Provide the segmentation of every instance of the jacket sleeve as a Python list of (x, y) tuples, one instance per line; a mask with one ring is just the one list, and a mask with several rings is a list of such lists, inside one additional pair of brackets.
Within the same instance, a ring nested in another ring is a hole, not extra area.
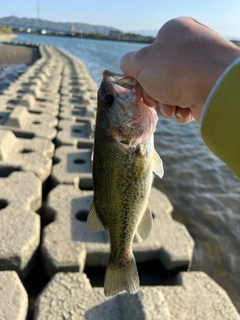
[(232, 171), (240, 179), (240, 57), (230, 65), (217, 82), (211, 92), (205, 104), (203, 111), (201, 122), (201, 131), (203, 140), (210, 150), (218, 156)]

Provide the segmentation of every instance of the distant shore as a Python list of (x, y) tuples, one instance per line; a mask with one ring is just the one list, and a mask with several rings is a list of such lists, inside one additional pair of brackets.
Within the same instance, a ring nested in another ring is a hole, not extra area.
[(0, 33), (0, 42), (10, 42), (15, 38), (18, 36), (14, 34), (10, 34)]

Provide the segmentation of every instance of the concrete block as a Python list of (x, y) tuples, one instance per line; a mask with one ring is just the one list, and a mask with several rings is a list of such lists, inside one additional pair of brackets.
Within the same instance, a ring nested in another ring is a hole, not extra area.
[[(97, 319), (112, 320), (130, 319), (135, 320), (204, 320), (208, 319), (221, 320), (231, 319), (232, 320), (239, 320), (240, 317), (223, 289), (219, 286), (205, 274), (200, 272), (196, 272), (190, 275), (186, 273), (181, 273), (180, 277), (198, 278), (198, 283), (190, 280), (186, 285), (182, 284), (177, 286), (166, 287), (162, 286), (148, 287), (141, 287), (141, 289), (137, 294), (133, 295), (126, 293), (122, 293), (112, 297), (105, 297), (103, 293), (103, 288), (92, 288), (85, 274), (77, 273), (57, 273), (39, 296), (36, 302), (36, 308), (34, 316), (34, 320), (52, 319), (93, 320)], [(178, 294), (182, 291), (182, 295)]]
[(172, 320), (160, 289), (152, 291), (143, 289), (136, 295), (120, 294), (114, 297), (105, 297), (102, 288), (92, 288), (85, 274), (77, 273), (58, 273), (53, 278), (37, 299), (34, 320), (56, 319), (65, 319), (80, 320), (86, 319), (91, 320), (95, 319), (114, 320), (126, 319), (147, 320), (159, 319)]
[(24, 139), (18, 138), (10, 131), (0, 130), (0, 170), (3, 174), (6, 170), (8, 171), (10, 166), (14, 170), (22, 170), (28, 172), (33, 172), (40, 179), (42, 183), (48, 178), (51, 172), (52, 164), (51, 156), (53, 158), (54, 148), (54, 144), (46, 139), (40, 138)]
[[(84, 191), (80, 190), (75, 186), (63, 185), (59, 185), (49, 193), (46, 212), (46, 217), (53, 222), (44, 228), (43, 235), (42, 247), (41, 247), (44, 266), (50, 276), (59, 271), (82, 271), (86, 265), (89, 266), (106, 265), (109, 257), (109, 244), (106, 232), (88, 232), (86, 224), (87, 215), (92, 201), (92, 191)], [(135, 239), (133, 247), (135, 257), (137, 262), (150, 261), (148, 260), (159, 259), (164, 266), (169, 270), (180, 268), (187, 269), (192, 259), (194, 243), (192, 239), (184, 226), (172, 219), (170, 214), (172, 207), (166, 196), (156, 189), (152, 188), (150, 199), (150, 205), (154, 218), (153, 229), (148, 239), (142, 243)]]
[(41, 204), (41, 182), (33, 173), (19, 172), (13, 172), (7, 177), (0, 178), (0, 253), (0, 270), (14, 270), (18, 273), (20, 277), (25, 277), (29, 271), (34, 260), (36, 251), (39, 245), (40, 239), (40, 216), (34, 212), (40, 208)]
[(62, 146), (58, 148), (57, 147), (54, 158), (55, 162), (53, 166), (51, 178), (53, 187), (59, 184), (73, 184), (83, 189), (88, 189), (93, 187), (92, 176), (92, 161), (91, 163), (92, 148), (84, 149), (79, 149), (75, 147), (71, 146)]
[(28, 109), (33, 109), (36, 103), (36, 100), (34, 95), (30, 93), (26, 93), (26, 95), (25, 93), (19, 101), (18, 104), (19, 106), (23, 106), (27, 108)]
[(68, 120), (81, 119), (81, 117), (88, 118), (94, 118), (95, 120), (96, 112), (96, 111), (94, 107), (89, 105), (90, 104), (86, 104), (86, 106), (70, 106), (64, 107), (62, 104), (62, 106), (59, 113), (59, 119), (62, 120)]
[(38, 114), (51, 115), (49, 116), (57, 117), (59, 113), (59, 105), (58, 103), (48, 102), (50, 101), (37, 100), (37, 102), (33, 111), (32, 109), (31, 112), (34, 112)]
[(56, 137), (56, 130), (55, 128), (57, 124), (57, 118), (47, 114), (43, 114), (31, 113), (24, 107), (17, 107), (10, 111), (0, 111), (0, 129), (5, 130), (12, 130), (15, 135), (23, 137), (42, 137), (51, 140)]
[(16, 272), (14, 271), (1, 271), (0, 274), (0, 319), (5, 320), (25, 320), (27, 315), (28, 303), (28, 297), (26, 291), (23, 286)]
[(178, 275), (176, 286), (167, 286), (161, 287), (169, 310), (173, 319), (184, 320), (207, 320), (205, 319), (224, 320), (228, 319), (235, 320), (239, 320), (240, 317), (227, 294), (221, 287), (203, 272), (183, 272)]
[[(57, 93), (45, 91), (40, 91), (38, 94), (37, 99), (40, 101), (42, 101), (50, 103), (59, 104), (60, 100), (60, 95)], [(42, 89), (44, 90), (44, 86)], [(56, 89), (55, 91), (57, 91)]]
[[(22, 104), (27, 104), (30, 106), (25, 108), (27, 108), (29, 113), (36, 114), (43, 114), (52, 116), (57, 117), (59, 112), (59, 104), (57, 103), (52, 103), (39, 100), (35, 100), (35, 103), (33, 103), (29, 104), (29, 101), (24, 100), (26, 101)], [(0, 112), (6, 110), (11, 110), (11, 111), (15, 108), (19, 106), (21, 106), (21, 98), (18, 98), (17, 93), (15, 95), (7, 96), (8, 95), (0, 96)], [(26, 95), (33, 96), (30, 93)], [(17, 98), (12, 98), (15, 96)], [(31, 92), (31, 88), (30, 91), (28, 92)]]
[[(91, 100), (90, 99), (89, 95), (85, 92), (84, 94), (80, 94), (75, 96), (70, 97), (68, 96), (64, 96), (64, 95), (61, 97), (60, 106), (71, 106), (75, 105), (76, 106), (83, 107), (87, 105), (88, 105), (92, 106), (93, 104)], [(95, 103), (94, 107), (96, 105)]]
[(13, 110), (9, 116), (8, 120), (6, 121), (5, 126), (10, 127), (22, 129), (25, 127), (28, 121), (28, 113), (27, 109), (22, 107), (18, 107)]
[(91, 118), (81, 117), (77, 117), (79, 118), (74, 118), (71, 120), (60, 120), (58, 124), (58, 131), (56, 139), (56, 147), (62, 146), (65, 145), (77, 146), (80, 148), (86, 148), (91, 147), (93, 143), (93, 138), (92, 140), (91, 135), (93, 131), (95, 123), (95, 119)]

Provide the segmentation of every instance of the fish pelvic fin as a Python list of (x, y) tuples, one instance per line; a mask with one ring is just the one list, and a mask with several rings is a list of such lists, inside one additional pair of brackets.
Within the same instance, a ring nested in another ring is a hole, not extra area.
[(106, 275), (105, 273), (104, 290), (105, 296), (111, 296), (115, 295), (120, 292), (125, 290), (129, 292), (130, 294), (134, 294), (138, 292), (140, 288), (140, 283), (136, 263), (134, 257), (132, 253), (130, 261), (124, 266), (120, 266), (112, 261), (111, 260), (111, 256), (107, 266)]
[(98, 215), (97, 211), (96, 210), (94, 200), (91, 206), (87, 219), (87, 227), (89, 231), (100, 231), (105, 230), (105, 228), (101, 220)]
[(152, 158), (153, 166), (153, 172), (161, 178), (162, 178), (164, 174), (163, 163), (160, 157), (157, 153), (155, 149), (154, 149)]
[(149, 236), (151, 232), (153, 224), (153, 220), (150, 208), (149, 209), (149, 205), (148, 205), (138, 226), (137, 233), (140, 237), (142, 240), (146, 240)]

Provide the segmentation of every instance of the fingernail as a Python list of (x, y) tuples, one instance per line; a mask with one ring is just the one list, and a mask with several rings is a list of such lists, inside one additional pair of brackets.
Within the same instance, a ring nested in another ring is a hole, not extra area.
[(165, 118), (169, 118), (169, 116), (161, 110), (159, 110), (159, 114), (163, 117)]
[(175, 116), (178, 120), (183, 120), (183, 118), (181, 114), (182, 113), (177, 112), (176, 111)]

